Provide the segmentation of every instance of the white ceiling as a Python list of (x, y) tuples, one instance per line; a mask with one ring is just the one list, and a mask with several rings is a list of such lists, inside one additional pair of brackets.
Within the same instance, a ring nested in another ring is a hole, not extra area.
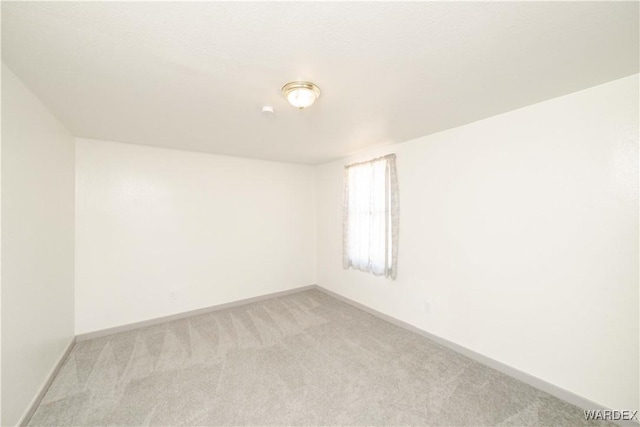
[[(498, 3), (418, 2), (407, 3), (275, 2), (2, 2), (2, 60), (26, 83), (76, 136), (282, 161), (316, 164), (371, 146), (405, 141), (639, 72), (639, 2), (502, 2)], [(302, 112), (286, 104), (279, 91), (286, 81), (303, 78), (317, 83), (323, 91), (317, 104)], [(260, 111), (263, 104), (273, 105), (276, 113), (268, 117)]]

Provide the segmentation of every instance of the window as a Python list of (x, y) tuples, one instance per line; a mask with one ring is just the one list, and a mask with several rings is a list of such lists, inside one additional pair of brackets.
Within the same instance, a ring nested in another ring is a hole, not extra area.
[(366, 162), (345, 166), (343, 236), (343, 268), (352, 268), (395, 279), (397, 271), (398, 215), (398, 191), (395, 162), (395, 153)]

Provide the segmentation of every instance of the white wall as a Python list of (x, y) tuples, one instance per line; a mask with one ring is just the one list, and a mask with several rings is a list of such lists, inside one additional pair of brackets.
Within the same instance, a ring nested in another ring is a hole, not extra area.
[(21, 419), (74, 336), (73, 298), (74, 190), (74, 138), (46, 108), (18, 79), (3, 63), (2, 68), (2, 291), (2, 382), (2, 425), (15, 425)]
[(76, 333), (80, 334), (298, 287), (315, 284), (313, 167), (77, 138), (76, 273)]
[[(638, 74), (464, 126), (401, 144), (370, 151), (316, 168), (318, 284), (363, 304), (604, 405), (618, 409), (638, 409), (639, 318), (638, 313)], [(341, 269), (342, 165), (391, 152), (396, 152), (400, 193), (400, 225), (398, 279), (394, 282), (357, 271)]]
[[(1, 328), (2, 320), (2, 273), (2, 241), (1, 237), (2, 231), (2, 193), (1, 189), (2, 177), (2, 138), (0, 135), (0, 426), (2, 423), (2, 357), (2, 326)], [(0, 80), (4, 70), (4, 63), (0, 68)], [(0, 111), (1, 109), (2, 101), (0, 95)], [(0, 134), (1, 132), (2, 125), (0, 119)], [(1, 87), (0, 90), (1, 93)]]

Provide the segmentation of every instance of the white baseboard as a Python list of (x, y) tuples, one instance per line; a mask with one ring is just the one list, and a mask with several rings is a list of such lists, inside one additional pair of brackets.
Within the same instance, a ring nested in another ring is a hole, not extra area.
[(78, 342), (132, 330), (164, 323), (193, 316), (235, 307), (272, 298), (317, 288), (315, 284), (291, 289), (230, 302), (203, 308), (161, 317), (133, 323), (81, 334), (75, 335)]
[[(606, 406), (602, 405), (555, 385), (498, 361), (428, 332), (410, 324), (378, 311), (320, 286), (316, 284), (316, 289), (346, 303), (402, 328), (415, 333), (433, 341), (443, 346), (504, 374), (514, 378), (548, 394), (570, 403), (583, 409), (595, 409), (610, 410)], [(635, 421), (617, 421), (617, 425), (624, 426), (638, 427), (640, 424)]]
[(75, 336), (70, 342), (61, 356), (51, 371), (46, 378), (46, 379), (42, 386), (32, 401), (29, 405), (27, 410), (18, 423), (19, 426), (25, 426), (27, 425), (43, 399), (53, 380), (61, 368), (71, 351), (76, 341)]

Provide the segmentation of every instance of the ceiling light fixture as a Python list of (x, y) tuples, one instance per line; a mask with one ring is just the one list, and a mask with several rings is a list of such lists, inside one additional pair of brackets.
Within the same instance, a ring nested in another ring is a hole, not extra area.
[(291, 105), (301, 110), (312, 105), (320, 95), (320, 90), (318, 86), (313, 83), (305, 81), (294, 81), (285, 84), (281, 90), (284, 96)]

